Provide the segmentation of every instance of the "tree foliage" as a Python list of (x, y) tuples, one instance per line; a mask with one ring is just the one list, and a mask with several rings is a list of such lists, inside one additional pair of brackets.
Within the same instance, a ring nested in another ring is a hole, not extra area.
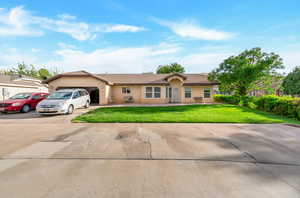
[(282, 84), (284, 93), (286, 94), (293, 95), (300, 95), (300, 66), (298, 67), (297, 67), (290, 73), (285, 77)]
[(23, 75), (30, 76), (36, 78), (42, 79), (46, 79), (53, 76), (58, 74), (60, 72), (56, 71), (49, 70), (45, 68), (41, 68), (39, 69), (37, 68), (33, 65), (27, 65), (24, 63), (19, 63), (17, 66), (7, 70), (3, 71), (3, 73), (10, 75), (14, 74), (19, 75)]
[(257, 85), (265, 80), (269, 80), (271, 76), (277, 76), (277, 69), (282, 69), (284, 68), (282, 60), (278, 54), (272, 53), (268, 53), (262, 52), (261, 48), (252, 48), (254, 49), (247, 50), (236, 56), (232, 56), (226, 59), (220, 64), (218, 68), (212, 71), (209, 75), (209, 80), (215, 80), (220, 82), (220, 88), (222, 91), (233, 92), (237, 95), (245, 96), (253, 89), (257, 88)]
[(158, 66), (157, 70), (156, 71), (157, 74), (161, 74), (176, 73), (185, 73), (185, 68), (179, 64), (177, 63), (173, 63), (166, 65), (162, 65)]

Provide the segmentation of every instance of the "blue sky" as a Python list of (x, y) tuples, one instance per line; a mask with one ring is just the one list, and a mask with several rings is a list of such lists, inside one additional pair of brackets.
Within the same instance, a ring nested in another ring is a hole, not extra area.
[(0, 69), (8, 68), (22, 62), (52, 69), (56, 68), (61, 71), (85, 70), (96, 73), (137, 73), (155, 71), (157, 65), (177, 62), (183, 65), (189, 73), (209, 72), (226, 58), (253, 47), (261, 47), (264, 51), (278, 53), (284, 60), (286, 68), (285, 72), (291, 71), (295, 66), (300, 65), (300, 0), (245, 0), (241, 1), (231, 0), (212, 0), (208, 1), (196, 0), (183, 1), (165, 0), (140, 1), (126, 0), (75, 0), (50, 0), (1, 0), (0, 5)]

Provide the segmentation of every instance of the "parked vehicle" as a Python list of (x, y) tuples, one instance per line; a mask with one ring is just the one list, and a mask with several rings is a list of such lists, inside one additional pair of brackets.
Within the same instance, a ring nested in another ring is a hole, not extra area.
[(75, 109), (83, 107), (88, 108), (90, 104), (90, 97), (88, 92), (84, 89), (62, 89), (64, 90), (59, 90), (49, 95), (46, 100), (41, 101), (37, 106), (36, 110), (39, 114), (43, 115), (60, 114), (72, 114), (74, 110)]
[(38, 103), (46, 98), (49, 94), (47, 93), (20, 93), (13, 96), (8, 99), (1, 102), (0, 100), (0, 112), (6, 113), (7, 112), (21, 112), (26, 113), (30, 111), (31, 110), (35, 109)]

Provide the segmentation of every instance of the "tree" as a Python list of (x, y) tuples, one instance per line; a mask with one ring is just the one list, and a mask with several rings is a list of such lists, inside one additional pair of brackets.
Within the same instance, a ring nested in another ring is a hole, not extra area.
[(294, 95), (300, 95), (300, 66), (298, 67), (297, 67), (290, 73), (285, 77), (282, 84), (283, 90), (285, 94)]
[(42, 68), (38, 70), (38, 74), (39, 78), (44, 79), (46, 79), (52, 76), (52, 75), (47, 69), (43, 68)]
[(261, 48), (252, 48), (254, 49), (247, 50), (236, 56), (232, 56), (226, 59), (220, 64), (218, 68), (212, 71), (209, 75), (209, 80), (217, 81), (220, 82), (220, 90), (229, 92), (233, 92), (237, 95), (243, 96), (247, 95), (250, 91), (254, 89), (258, 83), (260, 83), (265, 79), (269, 79), (269, 77), (278, 75), (277, 69), (282, 69), (284, 68), (282, 60), (278, 54), (272, 53), (268, 53), (262, 52)]
[(33, 65), (31, 65), (29, 66), (24, 63), (19, 63), (17, 66), (17, 67), (4, 71), (5, 74), (12, 75), (12, 74), (23, 75), (30, 76), (35, 78), (44, 79), (51, 77), (59, 73), (56, 71), (51, 71), (47, 69), (43, 68), (38, 69)]
[(177, 63), (172, 63), (168, 65), (162, 65), (158, 66), (158, 67), (156, 71), (157, 74), (161, 74), (174, 73), (185, 73), (185, 68), (179, 64)]

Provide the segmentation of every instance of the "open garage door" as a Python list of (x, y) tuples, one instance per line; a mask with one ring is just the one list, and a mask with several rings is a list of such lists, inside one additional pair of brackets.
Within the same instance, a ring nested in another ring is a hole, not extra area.
[(75, 88), (85, 89), (89, 92), (91, 100), (91, 104), (98, 104), (100, 103), (99, 92), (99, 88), (95, 87), (59, 87), (55, 90), (66, 89), (77, 89)]

